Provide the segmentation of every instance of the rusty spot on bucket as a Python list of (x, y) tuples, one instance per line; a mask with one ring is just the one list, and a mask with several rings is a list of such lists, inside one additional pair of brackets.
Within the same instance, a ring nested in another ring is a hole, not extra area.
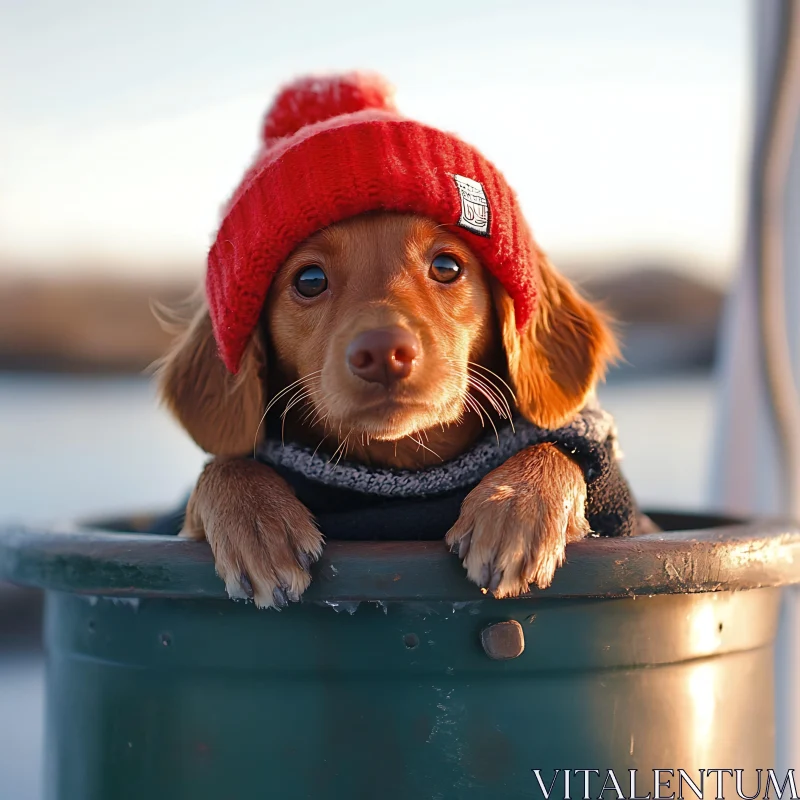
[(497, 660), (506, 660), (515, 658), (522, 654), (525, 645), (523, 627), (515, 620), (510, 620), (489, 625), (481, 631), (481, 643), (486, 654), (491, 658)]

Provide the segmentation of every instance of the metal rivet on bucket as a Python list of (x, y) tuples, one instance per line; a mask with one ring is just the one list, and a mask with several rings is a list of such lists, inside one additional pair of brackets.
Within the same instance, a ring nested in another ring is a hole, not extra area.
[(511, 620), (493, 624), (481, 630), (481, 642), (484, 650), (489, 657), (496, 660), (504, 660), (516, 658), (523, 653), (525, 645), (523, 628), (517, 620)]

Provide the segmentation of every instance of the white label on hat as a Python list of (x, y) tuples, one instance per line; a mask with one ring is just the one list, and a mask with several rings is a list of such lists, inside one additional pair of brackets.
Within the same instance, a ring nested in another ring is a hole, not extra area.
[(490, 212), (488, 201), (481, 183), (457, 174), (453, 176), (459, 191), (461, 203), (461, 215), (457, 224), (479, 235), (489, 236)]

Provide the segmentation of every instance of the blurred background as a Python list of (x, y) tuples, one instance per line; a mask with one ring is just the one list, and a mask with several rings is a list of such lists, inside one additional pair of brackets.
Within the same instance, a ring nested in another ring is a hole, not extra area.
[[(617, 418), (628, 476), (643, 505), (688, 509), (705, 508), (714, 417), (713, 365), (721, 305), (742, 248), (751, 129), (752, 7), (744, 0), (595, 0), (367, 3), (363, 1), (227, 2), (3, 0), (0, 4), (0, 522), (48, 520), (169, 507), (182, 499), (203, 463), (203, 455), (157, 406), (146, 370), (168, 342), (150, 313), (149, 301), (182, 299), (198, 285), (221, 207), (256, 150), (261, 116), (279, 84), (303, 72), (366, 68), (382, 72), (396, 85), (398, 105), (406, 114), (460, 134), (494, 160), (517, 191), (537, 239), (560, 268), (620, 319), (625, 358), (602, 389), (602, 401)], [(0, 800), (33, 800), (39, 796), (42, 664), (38, 646), (38, 597), (0, 585)]]

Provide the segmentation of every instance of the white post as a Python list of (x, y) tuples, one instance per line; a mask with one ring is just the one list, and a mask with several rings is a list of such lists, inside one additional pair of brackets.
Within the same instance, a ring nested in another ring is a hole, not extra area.
[[(717, 429), (711, 479), (711, 500), (713, 507), (739, 514), (771, 514), (800, 518), (800, 405), (797, 388), (800, 383), (800, 124), (800, 0), (756, 0), (752, 4), (756, 39), (753, 158), (750, 186), (747, 236), (737, 282), (727, 305), (721, 336)], [(800, 768), (800, 589), (786, 591), (776, 656), (777, 769)]]

